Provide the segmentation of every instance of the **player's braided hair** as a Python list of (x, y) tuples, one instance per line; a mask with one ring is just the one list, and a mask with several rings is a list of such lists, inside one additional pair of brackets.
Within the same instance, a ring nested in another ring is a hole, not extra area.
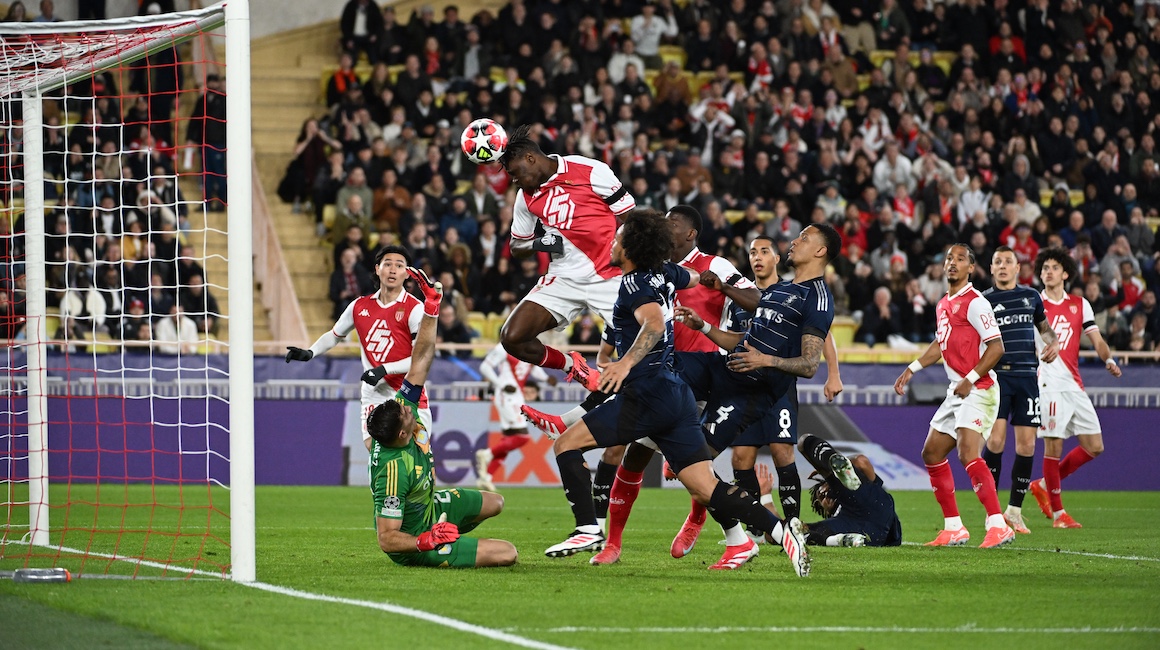
[(815, 478), (817, 482), (809, 488), (810, 502), (811, 508), (815, 513), (824, 518), (828, 517), (832, 514), (826, 511), (823, 501), (828, 495), (830, 488), (826, 481)]
[(1035, 261), (1035, 275), (1038, 279), (1042, 274), (1042, 267), (1047, 261), (1052, 260), (1059, 264), (1068, 277), (1064, 279), (1064, 289), (1066, 290), (1071, 282), (1075, 281), (1079, 276), (1078, 265), (1066, 249), (1055, 247), (1040, 249)]
[(528, 154), (545, 155), (537, 142), (532, 136), (531, 125), (525, 124), (514, 129), (509, 135), (508, 144), (501, 162), (513, 160)]
[(948, 255), (951, 248), (958, 247), (963, 249), (966, 253), (969, 259), (969, 263), (973, 265), (976, 264), (976, 257), (974, 251), (968, 244), (959, 242), (949, 245), (946, 249), (945, 254)]
[(666, 219), (662, 213), (650, 208), (638, 208), (629, 213), (624, 220), (621, 243), (626, 257), (640, 270), (661, 271), (665, 262), (672, 256), (672, 241)]
[(402, 429), (402, 405), (394, 400), (390, 400), (375, 407), (367, 417), (367, 432), (375, 440), (383, 445), (392, 445)]

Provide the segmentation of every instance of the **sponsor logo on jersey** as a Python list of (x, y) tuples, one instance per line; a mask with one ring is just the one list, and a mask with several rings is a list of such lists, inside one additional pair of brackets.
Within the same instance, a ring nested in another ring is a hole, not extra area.
[(997, 304), (993, 309), (993, 311), (997, 313), (997, 312), (1004, 311), (1005, 309), (1004, 305), (1002, 304)]
[(370, 315), (368, 310), (364, 308), (359, 312), (359, 316), (362, 317), (369, 317), (369, 314)]
[(378, 360), (384, 358), (394, 346), (395, 342), (392, 336), (390, 328), (385, 321), (379, 319), (374, 322), (369, 331), (364, 342), (367, 357), (373, 360)]

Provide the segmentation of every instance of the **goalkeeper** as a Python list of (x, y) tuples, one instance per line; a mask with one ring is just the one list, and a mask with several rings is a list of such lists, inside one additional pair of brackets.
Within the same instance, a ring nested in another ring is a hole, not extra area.
[(419, 404), (434, 355), (437, 319), (442, 295), (442, 287), (432, 283), (422, 271), (408, 267), (407, 272), (424, 294), (424, 313), (414, 345), (410, 367), (394, 399), (374, 407), (367, 419), (367, 429), (372, 439), (370, 472), (379, 547), (397, 564), (438, 567), (475, 567), (508, 566), (517, 562), (517, 551), (511, 543), (503, 540), (459, 537), (484, 521), (501, 513), (504, 501), (499, 494), (469, 489), (450, 489), (436, 491), (432, 457), (415, 442), (425, 431), (419, 416)]

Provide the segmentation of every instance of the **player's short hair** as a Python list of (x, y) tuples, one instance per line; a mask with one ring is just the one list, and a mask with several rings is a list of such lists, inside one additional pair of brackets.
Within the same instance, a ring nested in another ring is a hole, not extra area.
[(671, 208), (668, 213), (670, 215), (676, 215), (685, 221), (694, 230), (700, 233), (703, 228), (703, 220), (701, 215), (697, 209), (692, 206), (684, 204), (679, 204)]
[(808, 226), (814, 228), (823, 236), (827, 250), (826, 261), (830, 262), (837, 258), (840, 254), (842, 246), (842, 240), (841, 236), (831, 224), (823, 222), (812, 223)]
[(969, 261), (972, 265), (976, 263), (976, 257), (974, 252), (968, 244), (960, 242), (956, 242), (947, 247), (946, 254), (944, 254), (944, 260), (949, 252), (950, 248), (961, 247), (967, 254)]
[(776, 242), (773, 237), (764, 234), (760, 234), (753, 237), (750, 241), (750, 246), (752, 246), (754, 242), (761, 240), (762, 241), (768, 242), (770, 247), (777, 253), (777, 249)]
[(1047, 261), (1052, 260), (1060, 264), (1067, 276), (1064, 282), (1065, 289), (1072, 282), (1078, 279), (1079, 275), (1078, 265), (1066, 249), (1055, 247), (1040, 249), (1035, 261), (1035, 275), (1037, 278), (1042, 276), (1042, 267)]
[(402, 256), (408, 266), (413, 266), (413, 259), (409, 251), (404, 247), (396, 245), (386, 245), (381, 247), (376, 251), (374, 259), (375, 266), (379, 265), (384, 257), (389, 254), (396, 254)]
[(624, 220), (621, 244), (625, 255), (638, 269), (659, 272), (672, 255), (672, 241), (665, 216), (659, 211), (649, 208), (638, 208), (631, 211)]
[[(1010, 247), (1006, 245), (1001, 245), (997, 247), (992, 255), (992, 260), (995, 254), (1003, 252), (1015, 254), (1014, 250)], [(970, 251), (970, 249), (967, 250)]]
[(505, 164), (510, 161), (528, 154), (540, 155), (541, 156), (545, 155), (539, 145), (532, 136), (531, 131), (531, 125), (525, 124), (514, 129), (509, 135), (508, 145), (500, 162)]
[(383, 445), (391, 445), (398, 436), (402, 429), (402, 405), (394, 400), (390, 400), (376, 406), (367, 417), (366, 425), (368, 434), (375, 440)]

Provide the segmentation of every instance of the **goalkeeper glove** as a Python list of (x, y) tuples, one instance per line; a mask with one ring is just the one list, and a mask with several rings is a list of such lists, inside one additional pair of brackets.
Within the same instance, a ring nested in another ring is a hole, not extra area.
[(313, 351), (309, 349), (305, 349), (289, 346), (287, 348), (288, 351), (285, 358), (285, 362), (298, 361), (306, 362), (311, 360), (313, 356)]
[(460, 534), (458, 527), (452, 523), (441, 521), (437, 523), (428, 531), (419, 535), (417, 539), (416, 546), (418, 551), (423, 552), (434, 550), (444, 545), (453, 543), (459, 538)]
[(562, 237), (558, 234), (547, 232), (541, 224), (537, 224), (536, 235), (532, 243), (532, 250), (552, 254), (564, 255), (564, 246)]
[(385, 366), (381, 365), (367, 370), (361, 375), (361, 380), (372, 387), (377, 385), (382, 380), (386, 373)]
[(424, 299), (424, 312), (426, 316), (434, 317), (438, 317), (440, 304), (443, 294), (443, 288), (440, 282), (434, 282), (420, 269), (413, 267), (407, 267), (407, 274), (415, 281), (423, 295)]

